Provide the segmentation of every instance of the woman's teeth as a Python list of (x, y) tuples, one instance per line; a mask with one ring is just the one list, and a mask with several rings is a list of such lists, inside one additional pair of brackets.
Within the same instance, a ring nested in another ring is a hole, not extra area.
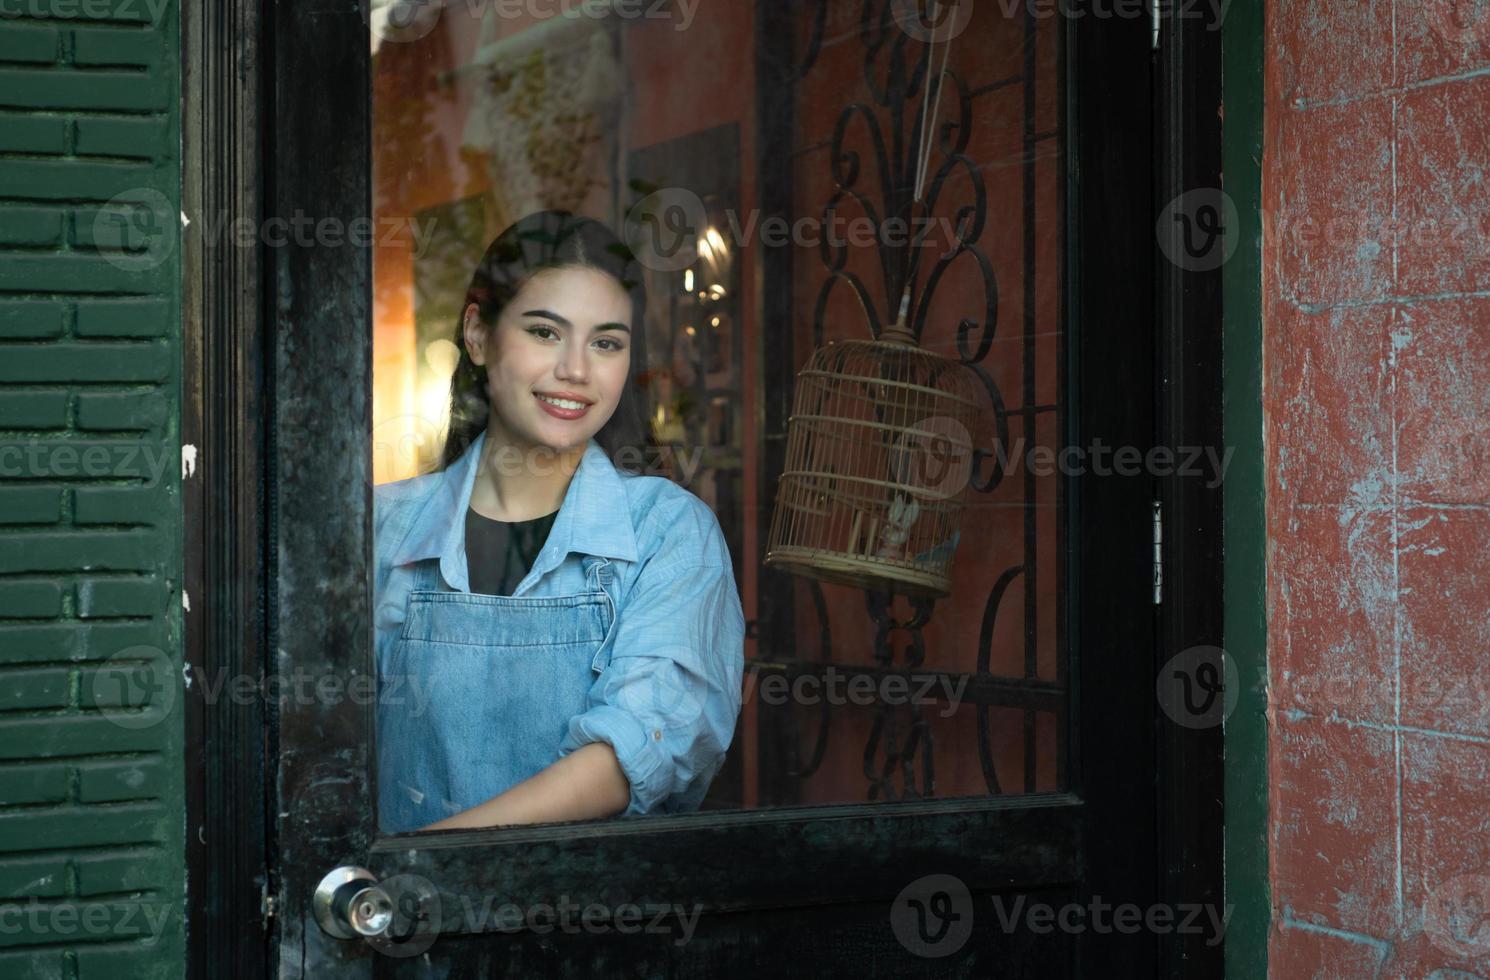
[(548, 403), (564, 409), (575, 410), (581, 409), (586, 407), (586, 403), (582, 402), (565, 399), (555, 398), (543, 395), (537, 395), (540, 399)]

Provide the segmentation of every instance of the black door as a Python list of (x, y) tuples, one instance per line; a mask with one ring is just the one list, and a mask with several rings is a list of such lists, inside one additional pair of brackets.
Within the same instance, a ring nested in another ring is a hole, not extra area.
[[(1146, 910), (1216, 897), (1215, 861), (1195, 825), (1216, 819), (1216, 739), (1183, 741), (1154, 693), (1159, 665), (1212, 628), (1209, 616), (1173, 617), (1156, 577), (1156, 515), (1173, 486), (1144, 468), (1119, 465), (1177, 437), (1170, 383), (1215, 365), (1159, 300), (1195, 284), (1162, 269), (1153, 228), (1177, 143), (1154, 123), (1174, 106), (1175, 62), (1157, 57), (1150, 17), (1056, 16), (1055, 5), (968, 3), (937, 17), (910, 1), (557, 4), (314, 1), (266, 7), (236, 66), (264, 85), (242, 97), (262, 129), (263, 193), (236, 205), (286, 220), (287, 236), (233, 262), (262, 278), (249, 300), (219, 297), (217, 315), (237, 323), (261, 309), (263, 326), (226, 345), (264, 371), (235, 373), (261, 406), (262, 464), (244, 452), (238, 479), (264, 496), (203, 509), (262, 530), (265, 632), (260, 653), (265, 673), (328, 679), (339, 695), (281, 698), (265, 709), (262, 767), (235, 770), (243, 793), (262, 779), (263, 827), (209, 798), (200, 812), (250, 831), (238, 859), (263, 862), (264, 957), (277, 975), (836, 975), (1095, 976), (1216, 975), (1220, 947), (1162, 929), (1105, 927), (1098, 907)], [(647, 372), (659, 466), (713, 506), (729, 542), (748, 623), (745, 705), (727, 761), (698, 814), (383, 836), (376, 822), (374, 705), (350, 694), (372, 671), (371, 486), (419, 466), (449, 372), (446, 348), (472, 260), (503, 224), (538, 206), (580, 210), (636, 235), (660, 200), (695, 240), (687, 263), (660, 249), (648, 265)], [(791, 576), (762, 565), (798, 370), (823, 342), (876, 335), (893, 321), (908, 282), (911, 324), (923, 346), (967, 365), (979, 379), (981, 432), (950, 596), (919, 600)], [(366, 883), (358, 911), (371, 940), (317, 918), (318, 885)], [(227, 773), (230, 748), (254, 743), (237, 725), (203, 764)], [(250, 23), (258, 7), (243, 2), (208, 24)], [(199, 935), (233, 931), (211, 910)], [(1216, 576), (1200, 548), (1188, 572)], [(195, 964), (226, 955), (196, 947)]]

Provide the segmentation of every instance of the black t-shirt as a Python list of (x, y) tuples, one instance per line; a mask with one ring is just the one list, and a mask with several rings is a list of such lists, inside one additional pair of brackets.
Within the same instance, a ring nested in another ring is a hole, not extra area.
[(509, 596), (526, 576), (547, 538), (558, 512), (527, 521), (507, 522), (490, 519), (469, 508), (466, 517), (466, 544), (470, 593)]

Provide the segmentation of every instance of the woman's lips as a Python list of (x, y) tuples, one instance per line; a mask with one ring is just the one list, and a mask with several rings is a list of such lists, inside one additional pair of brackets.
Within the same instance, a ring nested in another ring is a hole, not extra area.
[(583, 417), (591, 406), (587, 405), (577, 409), (564, 408), (550, 402), (535, 393), (535, 398), (539, 403), (541, 408), (554, 417), (564, 420), (575, 420)]

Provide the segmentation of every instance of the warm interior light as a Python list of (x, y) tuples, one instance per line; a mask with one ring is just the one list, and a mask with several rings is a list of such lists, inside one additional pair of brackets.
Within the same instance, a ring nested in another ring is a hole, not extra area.
[(715, 228), (711, 226), (706, 229), (705, 238), (712, 248), (713, 252), (722, 257), (728, 253), (728, 248), (723, 238)]
[(459, 362), (460, 356), (460, 351), (452, 341), (444, 338), (438, 338), (427, 344), (424, 355), (426, 362), (433, 371), (444, 378), (447, 385)]

